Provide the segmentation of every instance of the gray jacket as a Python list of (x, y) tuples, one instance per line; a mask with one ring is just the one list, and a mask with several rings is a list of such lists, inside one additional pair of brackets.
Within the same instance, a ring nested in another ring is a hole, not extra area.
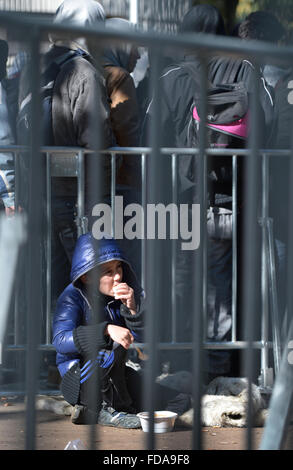
[[(77, 56), (73, 59), (66, 62), (61, 68), (56, 78), (53, 90), (52, 101), (52, 127), (53, 141), (50, 145), (61, 146), (80, 147), (88, 149), (104, 149), (115, 145), (115, 140), (110, 121), (110, 112), (109, 101), (105, 85), (105, 80), (101, 72), (95, 66), (91, 57), (88, 53), (87, 56)], [(53, 196), (63, 197), (68, 196), (74, 196), (75, 189), (75, 183), (73, 179), (67, 177), (54, 179), (52, 190)], [(76, 49), (77, 45), (69, 42), (67, 46), (59, 46), (53, 45), (43, 58), (43, 65), (44, 69), (52, 62), (64, 55), (72, 49)], [(109, 156), (103, 156), (102, 162), (103, 178), (105, 185), (101, 190), (104, 194), (109, 191), (111, 164)], [(20, 91), (20, 104), (29, 91), (29, 64), (22, 75)]]
[[(110, 112), (104, 77), (98, 72), (91, 61), (89, 55), (89, 61), (83, 57), (77, 57), (64, 65), (58, 75), (55, 84), (53, 93), (52, 112), (54, 144), (58, 146), (79, 146), (91, 149), (96, 148), (98, 143), (99, 148), (107, 148), (115, 143), (109, 119)], [(53, 46), (50, 51), (46, 54), (45, 61), (51, 61), (64, 54), (68, 48), (65, 47)], [(100, 139), (97, 143), (99, 128), (99, 124), (101, 131)]]

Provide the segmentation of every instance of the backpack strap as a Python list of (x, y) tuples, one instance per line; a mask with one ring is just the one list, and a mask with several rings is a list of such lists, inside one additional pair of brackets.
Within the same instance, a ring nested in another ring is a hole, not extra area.
[[(209, 66), (216, 70), (215, 76), (212, 81), (208, 78), (208, 88), (212, 88), (212, 84), (232, 84), (236, 82), (236, 78), (239, 72), (242, 63), (241, 59), (234, 60), (219, 58), (215, 60), (213, 59), (208, 65), (208, 76), (209, 74)], [(191, 78), (198, 84), (196, 77), (201, 69), (194, 63), (190, 61), (188, 62), (183, 62), (179, 64), (182, 68), (186, 70)]]
[[(236, 82), (236, 79), (243, 62), (242, 59), (225, 59), (221, 58), (212, 59), (208, 64), (208, 76), (210, 76), (209, 69), (216, 70), (215, 74), (212, 80), (208, 79), (208, 88), (213, 86), (211, 84), (232, 84)], [(194, 82), (198, 84), (198, 80), (195, 78), (199, 75), (200, 68), (197, 64), (191, 61), (184, 61), (177, 64), (187, 72)]]

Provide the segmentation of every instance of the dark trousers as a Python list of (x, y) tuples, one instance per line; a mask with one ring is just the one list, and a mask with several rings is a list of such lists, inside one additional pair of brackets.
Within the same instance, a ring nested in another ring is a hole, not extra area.
[[(203, 340), (216, 341), (224, 341), (229, 339), (231, 331), (232, 287), (232, 212), (227, 209), (214, 207), (208, 209), (207, 218), (207, 315), (206, 336)], [(193, 310), (192, 295), (194, 288), (193, 279), (191, 275), (191, 265), (195, 262), (193, 252), (177, 249), (176, 282), (178, 310), (180, 312), (177, 333), (178, 341), (187, 342), (192, 340), (193, 316), (189, 313)], [(231, 365), (230, 352), (221, 350), (208, 350), (205, 354), (205, 371), (211, 378), (215, 375), (229, 375)], [(178, 364), (177, 369), (185, 368), (187, 359), (183, 357), (182, 364)]]
[[(95, 411), (99, 410), (102, 403), (112, 407), (117, 411), (122, 411), (136, 413), (144, 409), (144, 379), (142, 371), (137, 371), (125, 365), (127, 351), (120, 345), (114, 344), (114, 350), (101, 350), (95, 360), (85, 360), (81, 362), (80, 366), (74, 365), (65, 375), (62, 381), (61, 388), (64, 398), (73, 405), (80, 404), (85, 406)], [(155, 408), (158, 410), (167, 408), (169, 403), (171, 407), (178, 406), (176, 398), (179, 392), (159, 384), (155, 384)], [(182, 405), (186, 407), (186, 399)], [(186, 411), (185, 407), (182, 412)], [(100, 386), (98, 390), (98, 383)]]
[[(115, 342), (113, 350), (101, 350), (98, 355), (96, 360), (89, 365), (89, 361), (84, 362), (81, 368), (80, 385), (80, 392), (79, 399), (81, 404), (91, 408), (95, 407), (94, 403), (98, 403), (98, 409), (102, 402), (118, 411), (133, 411), (132, 406), (133, 400), (128, 391), (126, 371), (125, 361), (127, 350), (120, 345), (116, 347)], [(96, 390), (98, 382), (100, 385), (100, 391)]]

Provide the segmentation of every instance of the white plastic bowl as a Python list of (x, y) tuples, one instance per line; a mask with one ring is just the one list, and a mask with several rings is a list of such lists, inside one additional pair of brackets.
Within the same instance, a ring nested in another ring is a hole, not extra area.
[[(154, 411), (154, 433), (162, 433), (169, 432), (173, 430), (175, 421), (178, 415), (179, 414), (169, 411)], [(149, 428), (149, 412), (141, 412), (136, 415), (140, 418), (142, 429), (144, 432), (148, 432)]]

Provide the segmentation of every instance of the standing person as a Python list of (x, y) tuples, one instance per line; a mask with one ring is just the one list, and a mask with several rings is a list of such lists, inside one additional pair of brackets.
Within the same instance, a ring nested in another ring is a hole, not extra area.
[[(85, 148), (94, 149), (96, 144), (97, 124), (97, 115), (101, 125), (101, 137), (100, 148), (106, 148), (115, 143), (109, 117), (110, 112), (107, 92), (103, 72), (95, 61), (95, 41), (89, 39), (77, 38), (72, 35), (55, 33), (49, 36), (53, 46), (45, 56), (45, 63), (49, 63), (68, 51), (74, 51), (78, 53), (74, 60), (65, 64), (57, 78), (53, 95), (53, 130), (54, 144), (60, 146), (76, 145)], [(64, 0), (57, 10), (54, 21), (57, 24), (63, 24), (68, 26), (93, 27), (97, 24), (104, 24), (105, 18), (105, 13), (102, 6), (94, 0), (86, 0), (81, 3), (76, 0)], [(63, 100), (59, 101), (58, 96), (62, 96)]]
[[(139, 117), (136, 91), (134, 81), (131, 75), (140, 57), (137, 46), (123, 43), (104, 49), (101, 61), (105, 71), (106, 84), (108, 95), (110, 99), (110, 118), (114, 134), (118, 145), (124, 147), (134, 147), (139, 145)], [(121, 18), (111, 18), (106, 20), (105, 24), (106, 28), (123, 31), (132, 31), (136, 26), (130, 22)], [(132, 175), (125, 175), (129, 178)], [(132, 181), (133, 186), (136, 181)]]
[[(287, 296), (286, 267), (288, 236), (288, 227), (290, 175), (290, 156), (280, 156), (276, 154), (269, 157), (269, 192), (268, 197), (269, 217), (271, 218), (273, 234), (275, 242), (276, 277), (278, 302), (279, 325), (280, 331), (283, 323), (283, 341), (287, 334), (286, 316)], [(275, 105), (274, 112), (273, 137), (270, 142), (270, 148), (277, 149), (291, 149), (291, 134), (293, 114), (292, 107), (289, 98), (289, 84), (293, 76), (291, 64), (271, 64), (268, 59), (262, 67), (264, 76), (267, 82), (273, 89)], [(258, 11), (249, 14), (240, 25), (238, 35), (242, 40), (259, 40), (276, 45), (287, 41), (287, 31), (273, 13), (264, 11)]]
[[(286, 38), (286, 30), (274, 14), (266, 11), (257, 11), (248, 15), (240, 24), (238, 30), (238, 35), (241, 39), (248, 40), (259, 40), (274, 44), (278, 44)], [(266, 81), (270, 86), (274, 87), (280, 78), (286, 73), (286, 69), (282, 68), (282, 67), (270, 64), (265, 64), (262, 68), (263, 75)]]
[[(50, 141), (45, 145), (81, 147), (87, 149), (96, 149), (96, 141), (99, 131), (97, 123), (100, 124), (100, 138), (99, 147), (103, 149), (115, 145), (115, 139), (111, 128), (109, 103), (103, 73), (95, 61), (91, 52), (95, 52), (95, 43), (68, 33), (54, 33), (49, 36), (51, 44), (50, 50), (43, 56), (43, 71), (48, 70), (52, 64), (60, 68), (55, 81), (52, 96), (52, 125)], [(59, 177), (52, 179), (52, 287), (54, 303), (66, 285), (69, 278), (71, 259), (77, 237), (76, 216), (77, 183), (74, 177)], [(97, 2), (93, 0), (64, 0), (57, 10), (54, 20), (56, 24), (84, 27), (93, 27), (97, 24), (103, 24), (105, 20), (105, 13), (103, 7)], [(109, 193), (111, 166), (108, 156), (99, 156), (103, 173), (101, 180), (103, 187), (98, 189), (102, 197)], [(28, 66), (22, 77), (20, 103), (25, 101), (29, 91)], [(89, 187), (88, 183), (90, 176), (87, 170), (87, 164), (90, 157), (86, 156), (85, 161), (86, 183), (86, 212), (91, 213)]]
[[(0, 120), (1, 124), (0, 129), (0, 145), (14, 145), (16, 141), (16, 121), (18, 98), (18, 79), (8, 79), (6, 67), (8, 56), (8, 43), (4, 40), (0, 40)], [(15, 208), (15, 198), (14, 191), (15, 175), (13, 154), (5, 153), (0, 152), (0, 200), (7, 216), (13, 215)]]
[[(269, 165), (269, 217), (271, 218), (273, 233), (275, 240), (277, 291), (278, 299), (280, 336), (282, 343), (282, 348), (286, 347), (285, 341), (287, 336), (290, 318), (287, 305), (288, 293), (288, 287), (287, 272), (289, 223), (291, 214), (290, 194), (291, 188), (291, 155), (280, 155), (276, 154), (270, 156)], [(274, 132), (275, 138), (273, 148), (276, 149), (292, 150), (293, 102), (291, 89), (293, 82), (293, 67), (288, 67), (287, 71), (279, 79), (274, 89), (275, 99), (275, 119)]]
[[(231, 157), (217, 157), (208, 159), (208, 206), (207, 229), (208, 235), (207, 284), (207, 340), (212, 341), (222, 341), (231, 337), (232, 280), (232, 168)], [(201, 64), (196, 54), (188, 51), (182, 61), (166, 68), (160, 78), (161, 86), (161, 145), (165, 147), (188, 147), (190, 139), (189, 133), (192, 117), (191, 110), (194, 100), (194, 94), (199, 82)], [(246, 60), (236, 60), (217, 57), (209, 57), (207, 62), (208, 79), (211, 84), (228, 84), (244, 82), (248, 91), (252, 91), (253, 66)], [(224, 23), (219, 11), (214, 6), (200, 4), (190, 9), (184, 17), (180, 29), (181, 33), (201, 32), (218, 35), (225, 35)], [(178, 160), (178, 177), (179, 201), (190, 204), (198, 201), (195, 190), (196, 180), (196, 172), (193, 165), (194, 157), (182, 154)], [(191, 262), (190, 252), (178, 250), (177, 257), (176, 280), (178, 308), (182, 315), (186, 310), (186, 302), (194, 288), (190, 283), (189, 267)], [(231, 369), (230, 352), (209, 350), (207, 354), (207, 365), (208, 381), (216, 375), (230, 374)], [(261, 79), (259, 95), (263, 111), (266, 117), (266, 131), (270, 135), (273, 112), (273, 101), (266, 84)], [(180, 341), (191, 340), (192, 319), (189, 315), (186, 321), (180, 321), (181, 329), (179, 333)], [(147, 113), (149, 121), (152, 113), (152, 102)]]
[[(76, 146), (91, 149), (96, 149), (97, 121), (100, 125), (100, 140), (99, 145), (101, 149), (116, 145), (110, 121), (110, 110), (107, 92), (102, 71), (94, 60), (95, 48), (94, 41), (86, 40), (74, 37), (62, 37), (58, 35), (51, 35), (52, 47), (45, 57), (46, 62), (54, 61), (69, 51), (75, 51), (82, 54), (64, 65), (57, 77), (53, 93), (52, 114), (54, 145), (61, 146)], [(54, 239), (59, 247), (58, 252), (61, 256), (62, 250), (66, 271), (63, 283), (58, 286), (57, 296), (67, 283), (69, 275), (71, 257), (76, 239), (75, 211), (76, 203), (76, 180), (71, 178), (56, 178), (53, 182), (52, 189), (53, 205), (56, 209), (53, 219), (57, 233)], [(101, 4), (93, 0), (86, 0), (81, 3), (76, 0), (64, 0), (58, 8), (54, 22), (61, 24), (69, 24), (87, 27), (92, 27), (98, 24), (104, 24), (105, 14)], [(109, 157), (98, 155), (102, 160), (101, 168), (103, 173), (100, 180), (103, 185), (98, 191), (102, 198), (109, 194), (111, 167)], [(89, 177), (86, 165), (85, 169), (86, 179), (86, 207), (87, 217), (91, 213), (89, 187)], [(67, 214), (67, 222), (64, 228), (64, 213)], [(51, 264), (54, 268), (54, 259)], [(59, 96), (63, 97), (61, 102)], [(85, 160), (86, 164), (89, 156)]]
[[(105, 72), (105, 76), (107, 92), (110, 99), (110, 120), (114, 135), (118, 146), (125, 147), (139, 147), (140, 139), (140, 116), (136, 90), (133, 78), (131, 74), (133, 71), (140, 56), (136, 45), (127, 44), (121, 43), (121, 44), (109, 47), (104, 50), (101, 58), (101, 62)], [(124, 206), (131, 203), (141, 203), (141, 164), (140, 155), (130, 155), (124, 154), (116, 159), (117, 164), (116, 195), (123, 196)], [(124, 251), (128, 253), (128, 256), (136, 271), (140, 275), (141, 268), (140, 257), (140, 244), (139, 240), (132, 240), (122, 239), (121, 244)], [(111, 18), (106, 20), (106, 28), (123, 31), (132, 31), (136, 27), (133, 23), (121, 18)]]

